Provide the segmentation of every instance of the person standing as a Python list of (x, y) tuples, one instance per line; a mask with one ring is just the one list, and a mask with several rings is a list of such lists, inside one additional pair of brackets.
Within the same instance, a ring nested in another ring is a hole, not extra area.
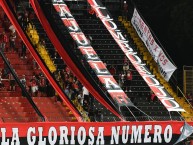
[(85, 86), (83, 86), (82, 89), (83, 96), (84, 100), (87, 100), (88, 104), (90, 102), (89, 99), (89, 92)]
[[(25, 75), (22, 75), (22, 78), (20, 80), (21, 83), (26, 90), (26, 80)], [(24, 90), (22, 88), (22, 96), (25, 97), (26, 96)]]
[(9, 77), (10, 87), (10, 91), (15, 91), (15, 85), (16, 83), (14, 78), (12, 74), (10, 72)]
[(123, 72), (122, 71), (119, 75), (119, 85), (122, 87), (124, 87), (125, 81), (125, 73)]
[(11, 33), (15, 33), (16, 31), (16, 30), (13, 24), (10, 23), (9, 29)]
[(46, 95), (47, 81), (45, 76), (42, 74), (40, 74), (40, 77), (39, 81), (40, 79), (39, 84), (39, 90), (41, 94), (42, 97), (46, 96)]
[(2, 52), (4, 52), (6, 48), (7, 43), (9, 42), (7, 34), (6, 35), (5, 31), (3, 31), (1, 37), (1, 41), (0, 45)]
[(129, 88), (129, 92), (131, 92), (131, 83), (133, 78), (131, 70), (128, 70), (126, 76), (126, 91), (128, 91), (128, 86)]
[(4, 90), (5, 88), (5, 84), (4, 86), (3, 80), (4, 80), (6, 79), (2, 79), (2, 73), (0, 73), (0, 90)]
[(27, 11), (25, 11), (24, 15), (22, 12), (21, 14), (20, 21), (22, 26), (25, 31), (29, 23), (29, 16), (27, 15), (29, 15)]
[(15, 44), (16, 36), (16, 32), (11, 32), (9, 39), (10, 39), (10, 47), (11, 51), (14, 50), (12, 51), (16, 51)]
[(22, 47), (21, 54), (21, 59), (26, 58), (27, 58), (26, 53), (26, 47), (23, 42), (22, 40), (21, 43), (21, 49)]
[[(10, 73), (10, 70), (7, 64), (5, 62), (4, 64), (3, 75), (2, 76), (3, 78), (7, 78)], [(7, 61), (10, 66), (10, 62), (8, 58)]]
[(79, 102), (81, 106), (83, 106), (83, 102), (84, 100), (83, 96), (82, 91), (79, 91), (78, 95), (77, 96), (78, 102)]
[(129, 66), (128, 62), (125, 62), (123, 66), (123, 73), (127, 74), (128, 70), (129, 70)]
[(34, 75), (30, 81), (31, 85), (31, 89), (32, 97), (37, 97), (38, 95), (38, 82), (35, 76)]
[(68, 84), (64, 89), (65, 94), (69, 97), (70, 97), (70, 85)]
[(87, 100), (84, 100), (83, 104), (83, 108), (86, 113), (86, 115), (88, 115), (89, 109), (89, 104)]

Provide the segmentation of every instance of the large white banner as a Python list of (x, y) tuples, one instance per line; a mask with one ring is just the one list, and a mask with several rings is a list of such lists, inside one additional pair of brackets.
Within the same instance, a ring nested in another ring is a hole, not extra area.
[(134, 9), (133, 18), (132, 16), (131, 22), (137, 33), (141, 39), (144, 43), (150, 53), (154, 59), (157, 63), (161, 74), (165, 79), (166, 81), (170, 81), (169, 80), (173, 73), (177, 68), (173, 65), (164, 53), (160, 46), (158, 45), (152, 35), (150, 30), (143, 20), (140, 16), (136, 9)]

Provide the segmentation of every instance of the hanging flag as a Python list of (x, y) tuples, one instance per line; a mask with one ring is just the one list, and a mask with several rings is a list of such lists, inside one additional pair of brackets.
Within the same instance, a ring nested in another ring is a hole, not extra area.
[(135, 7), (134, 11), (133, 16), (131, 20), (131, 22), (136, 31), (138, 35), (144, 43), (150, 53), (154, 59), (155, 61), (158, 65), (159, 70), (161, 75), (163, 76), (166, 81), (169, 81), (170, 78), (176, 69), (177, 69), (167, 57), (163, 50), (156, 42), (156, 41), (153, 36), (151, 32), (151, 31), (147, 25), (143, 20), (136, 9)]

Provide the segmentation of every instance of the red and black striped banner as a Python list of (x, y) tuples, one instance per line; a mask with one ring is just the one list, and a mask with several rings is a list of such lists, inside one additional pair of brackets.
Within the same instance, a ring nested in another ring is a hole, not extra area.
[(23, 124), (17, 123), (9, 123), (11, 124), (5, 123), (0, 125), (1, 137), (1, 144), (4, 145), (65, 145), (116, 145), (114, 144), (123, 145), (133, 145), (131, 144), (140, 145), (152, 145), (156, 144), (165, 145), (167, 144), (172, 145), (177, 141), (180, 136), (184, 122), (169, 121), (163, 122), (153, 122), (147, 121), (149, 122), (107, 122), (103, 123), (95, 122), (91, 123), (87, 122), (83, 123), (79, 122), (80, 123), (72, 123), (68, 122), (62, 123), (52, 123), (54, 122), (46, 123), (21, 123)]

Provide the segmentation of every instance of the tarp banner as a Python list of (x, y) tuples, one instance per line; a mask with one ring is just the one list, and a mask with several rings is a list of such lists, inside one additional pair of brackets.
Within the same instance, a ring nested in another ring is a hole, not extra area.
[(116, 145), (114, 144), (123, 145), (133, 145), (131, 144), (140, 145), (151, 145), (158, 144), (163, 145), (167, 144), (171, 145), (175, 143), (178, 139), (181, 133), (181, 129), (185, 122), (165, 121), (167, 122), (108, 122), (104, 123), (94, 122), (93, 123), (89, 122), (82, 122), (76, 123), (78, 122), (52, 123), (54, 122), (46, 123), (13, 123), (7, 124), (9, 123), (0, 124), (1, 132), (1, 145), (9, 144), (8, 145), (12, 144), (17, 145)]
[(177, 69), (171, 62), (167, 57), (160, 46), (157, 44), (153, 36), (152, 35), (150, 30), (149, 27), (148, 27), (140, 16), (136, 9), (134, 9), (133, 18), (132, 16), (131, 22), (136, 31), (138, 35), (144, 43), (148, 50), (154, 59), (156, 63), (157, 62), (160, 72), (167, 82), (170, 78), (175, 70)]

